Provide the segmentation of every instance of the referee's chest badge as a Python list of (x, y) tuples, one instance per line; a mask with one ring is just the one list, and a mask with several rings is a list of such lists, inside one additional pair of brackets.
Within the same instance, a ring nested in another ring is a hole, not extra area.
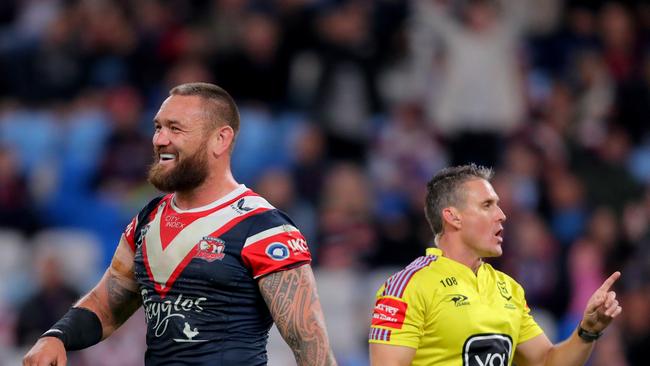
[(511, 302), (512, 296), (508, 290), (507, 286), (505, 281), (498, 281), (497, 283), (497, 287), (501, 296), (506, 300), (506, 302), (504, 306), (506, 309), (515, 310), (518, 308)]
[(508, 301), (510, 301), (512, 297), (509, 292), (505, 281), (498, 281), (497, 284), (497, 286), (501, 296)]
[(453, 303), (455, 307), (465, 306), (466, 305), (470, 305), (470, 302), (468, 296), (461, 294), (451, 294), (447, 296), (446, 300)]

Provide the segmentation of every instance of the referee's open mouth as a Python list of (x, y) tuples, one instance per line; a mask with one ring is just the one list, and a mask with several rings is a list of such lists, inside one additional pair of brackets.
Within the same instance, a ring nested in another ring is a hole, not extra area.
[(503, 227), (500, 227), (494, 235), (501, 244), (503, 241), (503, 235), (502, 237), (503, 231)]

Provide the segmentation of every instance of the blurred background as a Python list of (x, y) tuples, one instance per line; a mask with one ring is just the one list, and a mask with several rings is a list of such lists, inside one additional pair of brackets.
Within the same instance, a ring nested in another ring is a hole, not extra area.
[[(650, 354), (650, 5), (644, 1), (480, 0), (169, 0), (2, 0), (0, 8), (0, 365), (18, 365), (26, 349), (67, 310), (71, 303), (96, 282), (108, 264), (121, 232), (142, 206), (158, 193), (144, 181), (151, 158), (152, 117), (172, 86), (191, 81), (217, 82), (234, 96), (241, 108), (242, 128), (233, 157), (234, 176), (291, 215), (309, 241), (332, 344), (340, 365), (367, 365), (367, 331), (376, 290), (389, 275), (423, 253), (433, 238), (422, 213), (426, 183), (437, 170), (451, 164), (474, 162), (494, 167), (497, 173), (493, 183), (507, 216), (503, 257), (490, 262), (524, 285), (530, 307), (550, 338), (558, 342), (574, 330), (591, 292), (615, 269), (624, 273), (616, 288), (624, 312), (597, 345), (589, 365), (648, 365)], [(113, 338), (87, 350), (70, 355), (70, 365), (143, 365), (144, 317), (138, 312)], [(289, 350), (274, 330), (269, 347), (271, 365), (295, 365)]]

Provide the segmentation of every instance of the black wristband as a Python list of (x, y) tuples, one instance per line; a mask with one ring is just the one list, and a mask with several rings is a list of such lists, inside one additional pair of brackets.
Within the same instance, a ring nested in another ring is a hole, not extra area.
[(89, 310), (83, 308), (73, 307), (49, 330), (44, 333), (41, 337), (56, 337), (62, 341), (66, 350), (71, 351), (80, 350), (91, 346), (101, 341), (103, 330), (101, 322), (95, 313)]
[(577, 333), (580, 338), (584, 341), (590, 343), (598, 339), (602, 336), (603, 333), (601, 332), (596, 333), (587, 331), (580, 326), (579, 325)]

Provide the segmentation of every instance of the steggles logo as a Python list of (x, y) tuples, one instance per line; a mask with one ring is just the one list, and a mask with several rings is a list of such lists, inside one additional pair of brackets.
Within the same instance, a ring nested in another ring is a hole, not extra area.
[(175, 318), (185, 319), (187, 313), (194, 312), (200, 313), (204, 308), (200, 305), (208, 299), (204, 297), (195, 298), (185, 297), (181, 294), (172, 302), (172, 300), (153, 300), (145, 288), (141, 292), (145, 314), (145, 319), (151, 328), (155, 337), (161, 337), (166, 333), (170, 321)]

